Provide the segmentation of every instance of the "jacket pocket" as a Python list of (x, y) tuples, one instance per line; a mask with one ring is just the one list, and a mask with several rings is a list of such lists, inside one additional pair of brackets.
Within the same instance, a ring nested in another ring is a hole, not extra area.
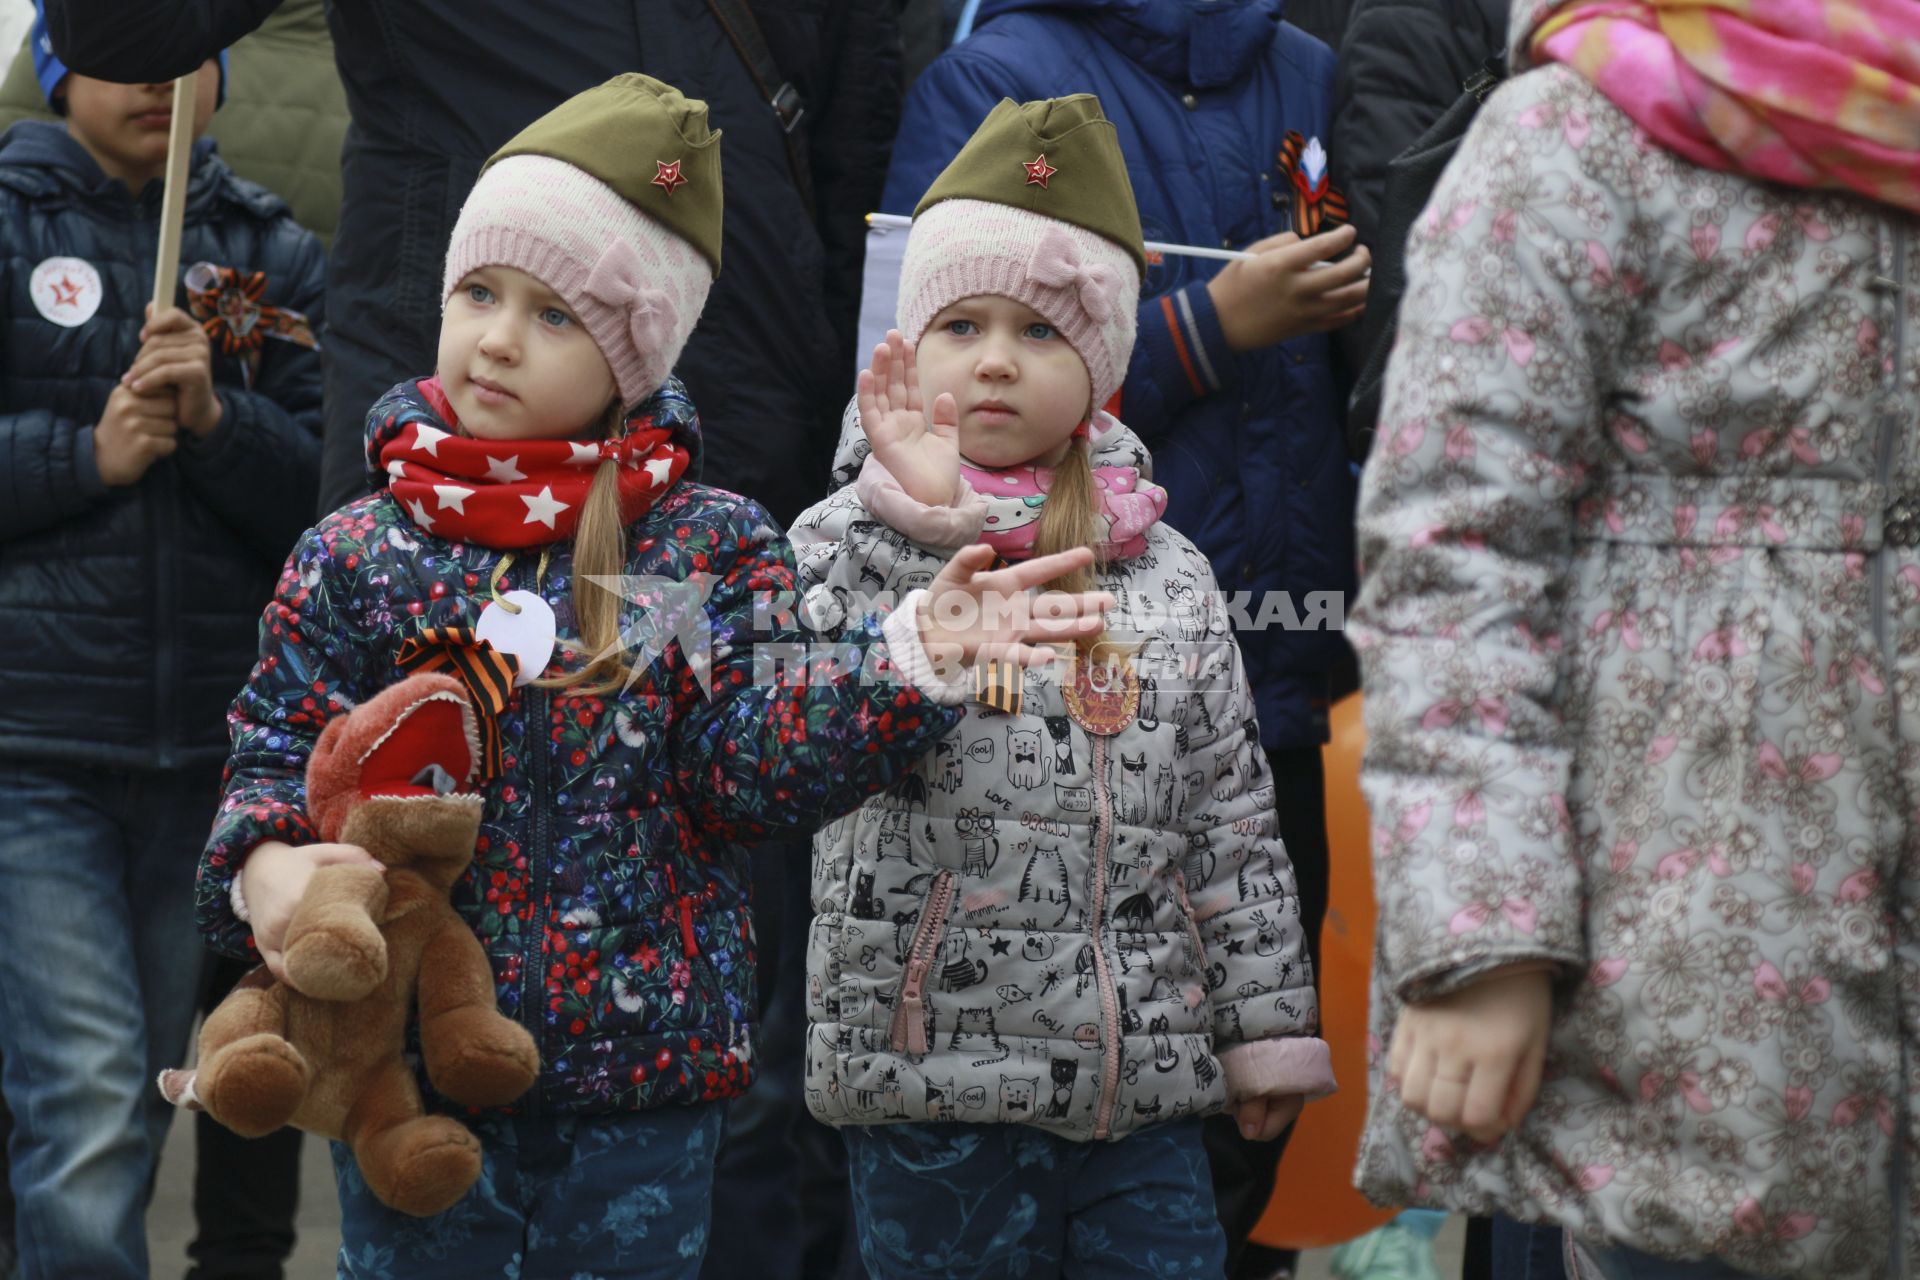
[(922, 906), (921, 915), (908, 951), (903, 979), (892, 1022), (890, 1044), (894, 1051), (923, 1056), (930, 1050), (925, 1022), (924, 993), (956, 894), (956, 877), (953, 871), (944, 869), (937, 872)]

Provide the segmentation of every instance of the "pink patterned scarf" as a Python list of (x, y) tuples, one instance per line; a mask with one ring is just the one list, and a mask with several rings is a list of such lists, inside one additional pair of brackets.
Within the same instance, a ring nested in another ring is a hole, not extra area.
[(1700, 166), (1798, 187), (1845, 189), (1903, 209), (1920, 211), (1920, 4), (1912, 0), (1569, 0), (1537, 25), (1529, 42), (1535, 62), (1564, 62), (1585, 77), (1660, 144)]
[[(1028, 465), (986, 471), (963, 462), (960, 469), (968, 484), (987, 502), (987, 512), (981, 538), (1006, 560), (1022, 560), (1032, 557), (1040, 520), (1054, 476), (1052, 469)], [(1167, 503), (1166, 490), (1142, 477), (1134, 466), (1097, 465), (1092, 468), (1100, 517), (1107, 531), (1095, 548), (1102, 563), (1130, 559), (1146, 551), (1148, 530), (1161, 518)]]

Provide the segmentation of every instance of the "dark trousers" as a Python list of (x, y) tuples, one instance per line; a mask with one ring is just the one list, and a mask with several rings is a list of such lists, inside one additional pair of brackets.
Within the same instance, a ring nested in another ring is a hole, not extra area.
[[(806, 1113), (802, 1089), (806, 1017), (804, 1000), (806, 949), (811, 916), (809, 891), (811, 844), (803, 840), (758, 846), (752, 853), (753, 899), (761, 1019), (752, 1040), (759, 1072), (749, 1093), (728, 1103), (727, 1128), (715, 1166), (714, 1203), (721, 1207), (700, 1274), (703, 1280), (750, 1276), (763, 1280), (797, 1280), (817, 1274), (806, 1267), (807, 1234), (825, 1230), (837, 1244), (845, 1211), (844, 1173), (840, 1173), (838, 1203), (815, 1204), (811, 1192), (814, 1173), (805, 1157), (801, 1135), (803, 1125), (825, 1130)], [(735, 1212), (747, 1214), (751, 1229), (728, 1229), (726, 1218)]]
[[(1217, 1211), (1228, 1241), (1228, 1277), (1266, 1277), (1286, 1261), (1286, 1255), (1248, 1242), (1272, 1194), (1276, 1170), (1291, 1131), (1272, 1143), (1250, 1142), (1241, 1136), (1230, 1113), (1207, 1119), (1204, 1137), (1212, 1172)], [(1327, 905), (1329, 857), (1324, 806), (1324, 771), (1319, 747), (1282, 749), (1268, 752), (1281, 836), (1293, 865), (1309, 950), (1317, 970), (1320, 926)]]
[[(186, 1280), (283, 1280), (284, 1265), (294, 1246), (302, 1133), (290, 1126), (258, 1139), (244, 1139), (201, 1112), (195, 1114), (195, 1159), (193, 1203), (197, 1234), (187, 1251), (192, 1264)], [(222, 957), (210, 958), (201, 1008), (206, 1013), (218, 1005), (252, 966)]]

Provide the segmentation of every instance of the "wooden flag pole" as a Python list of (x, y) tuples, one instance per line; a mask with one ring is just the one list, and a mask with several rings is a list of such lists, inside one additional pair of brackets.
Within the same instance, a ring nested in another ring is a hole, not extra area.
[(193, 124), (196, 113), (198, 70), (174, 81), (166, 168), (152, 300), (154, 315), (174, 305), (179, 265), (189, 164), (193, 143)]

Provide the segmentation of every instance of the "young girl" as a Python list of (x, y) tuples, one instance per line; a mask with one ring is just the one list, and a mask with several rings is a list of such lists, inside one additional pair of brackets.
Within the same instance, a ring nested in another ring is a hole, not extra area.
[[(905, 610), (957, 547), (1021, 563), (1060, 547), (1095, 547), (1101, 567), (1064, 578), (1065, 588), (1106, 587), (1119, 601), (1105, 641), (1090, 640), (1061, 673), (981, 681), (982, 697), (910, 774), (817, 837), (810, 964), (809, 1104), (818, 1118), (845, 1127), (862, 1254), (872, 1275), (1222, 1275), (1225, 1241), (1215, 1217), (1199, 1117), (1232, 1105), (1246, 1133), (1275, 1138), (1308, 1095), (1332, 1088), (1288, 860), (1275, 833), (1272, 793), (1238, 649), (1214, 607), (1208, 562), (1158, 518), (1165, 503), (1137, 437), (1103, 411), (1128, 362), (1144, 251), (1118, 141), (1092, 96), (998, 106), (921, 202), (902, 266), (900, 325), (861, 376), (854, 409), (871, 451), (856, 483), (802, 517), (794, 531), (812, 604), (828, 609), (875, 591), (906, 591)], [(957, 703), (969, 686), (956, 680), (939, 697)]]
[(1405, 314), (1361, 507), (1366, 579), (1354, 620), (1364, 646), (1380, 932), (1374, 1017), (1381, 1048), (1359, 1178), (1369, 1194), (1566, 1226), (1581, 1245), (1581, 1277), (1910, 1276), (1915, 1266), (1915, 805), (1920, 786), (1912, 703), (1920, 651), (1920, 437), (1920, 6), (1887, 0), (1522, 0), (1512, 26), (1514, 78), (1487, 101), (1410, 238)]
[[(444, 1214), (415, 1220), (382, 1207), (338, 1148), (343, 1276), (694, 1275), (704, 1247), (719, 1106), (750, 1083), (754, 973), (741, 846), (778, 827), (809, 828), (897, 778), (960, 717), (880, 675), (919, 649), (911, 613), (848, 628), (866, 670), (780, 684), (760, 680), (755, 628), (781, 645), (779, 597), (794, 587), (787, 546), (756, 505), (692, 482), (700, 444), (693, 408), (668, 371), (698, 314), (720, 256), (720, 165), (703, 106), (644, 76), (626, 75), (568, 101), (498, 152), (464, 207), (449, 252), (436, 376), (397, 386), (369, 415), (369, 455), (380, 490), (323, 521), (295, 550), (264, 623), (261, 661), (235, 706), (227, 797), (200, 870), (200, 922), (221, 950), (259, 953), (277, 972), (287, 917), (316, 866), (369, 860), (361, 848), (317, 843), (304, 805), (303, 768), (326, 722), (476, 630), (517, 661), (516, 687), (499, 713), (475, 866), (453, 894), (494, 964), (501, 1010), (528, 1026), (542, 1053), (540, 1080), (512, 1109), (471, 1117), (485, 1160), (479, 1185)], [(984, 642), (1018, 662), (1051, 658), (1027, 637), (1095, 630), (1101, 596), (1054, 597), (1059, 623), (993, 631), (920, 623), (929, 640), (964, 657)], [(931, 587), (949, 616), (980, 591), (1015, 592), (1088, 560), (1085, 555), (973, 578), (961, 567)]]

